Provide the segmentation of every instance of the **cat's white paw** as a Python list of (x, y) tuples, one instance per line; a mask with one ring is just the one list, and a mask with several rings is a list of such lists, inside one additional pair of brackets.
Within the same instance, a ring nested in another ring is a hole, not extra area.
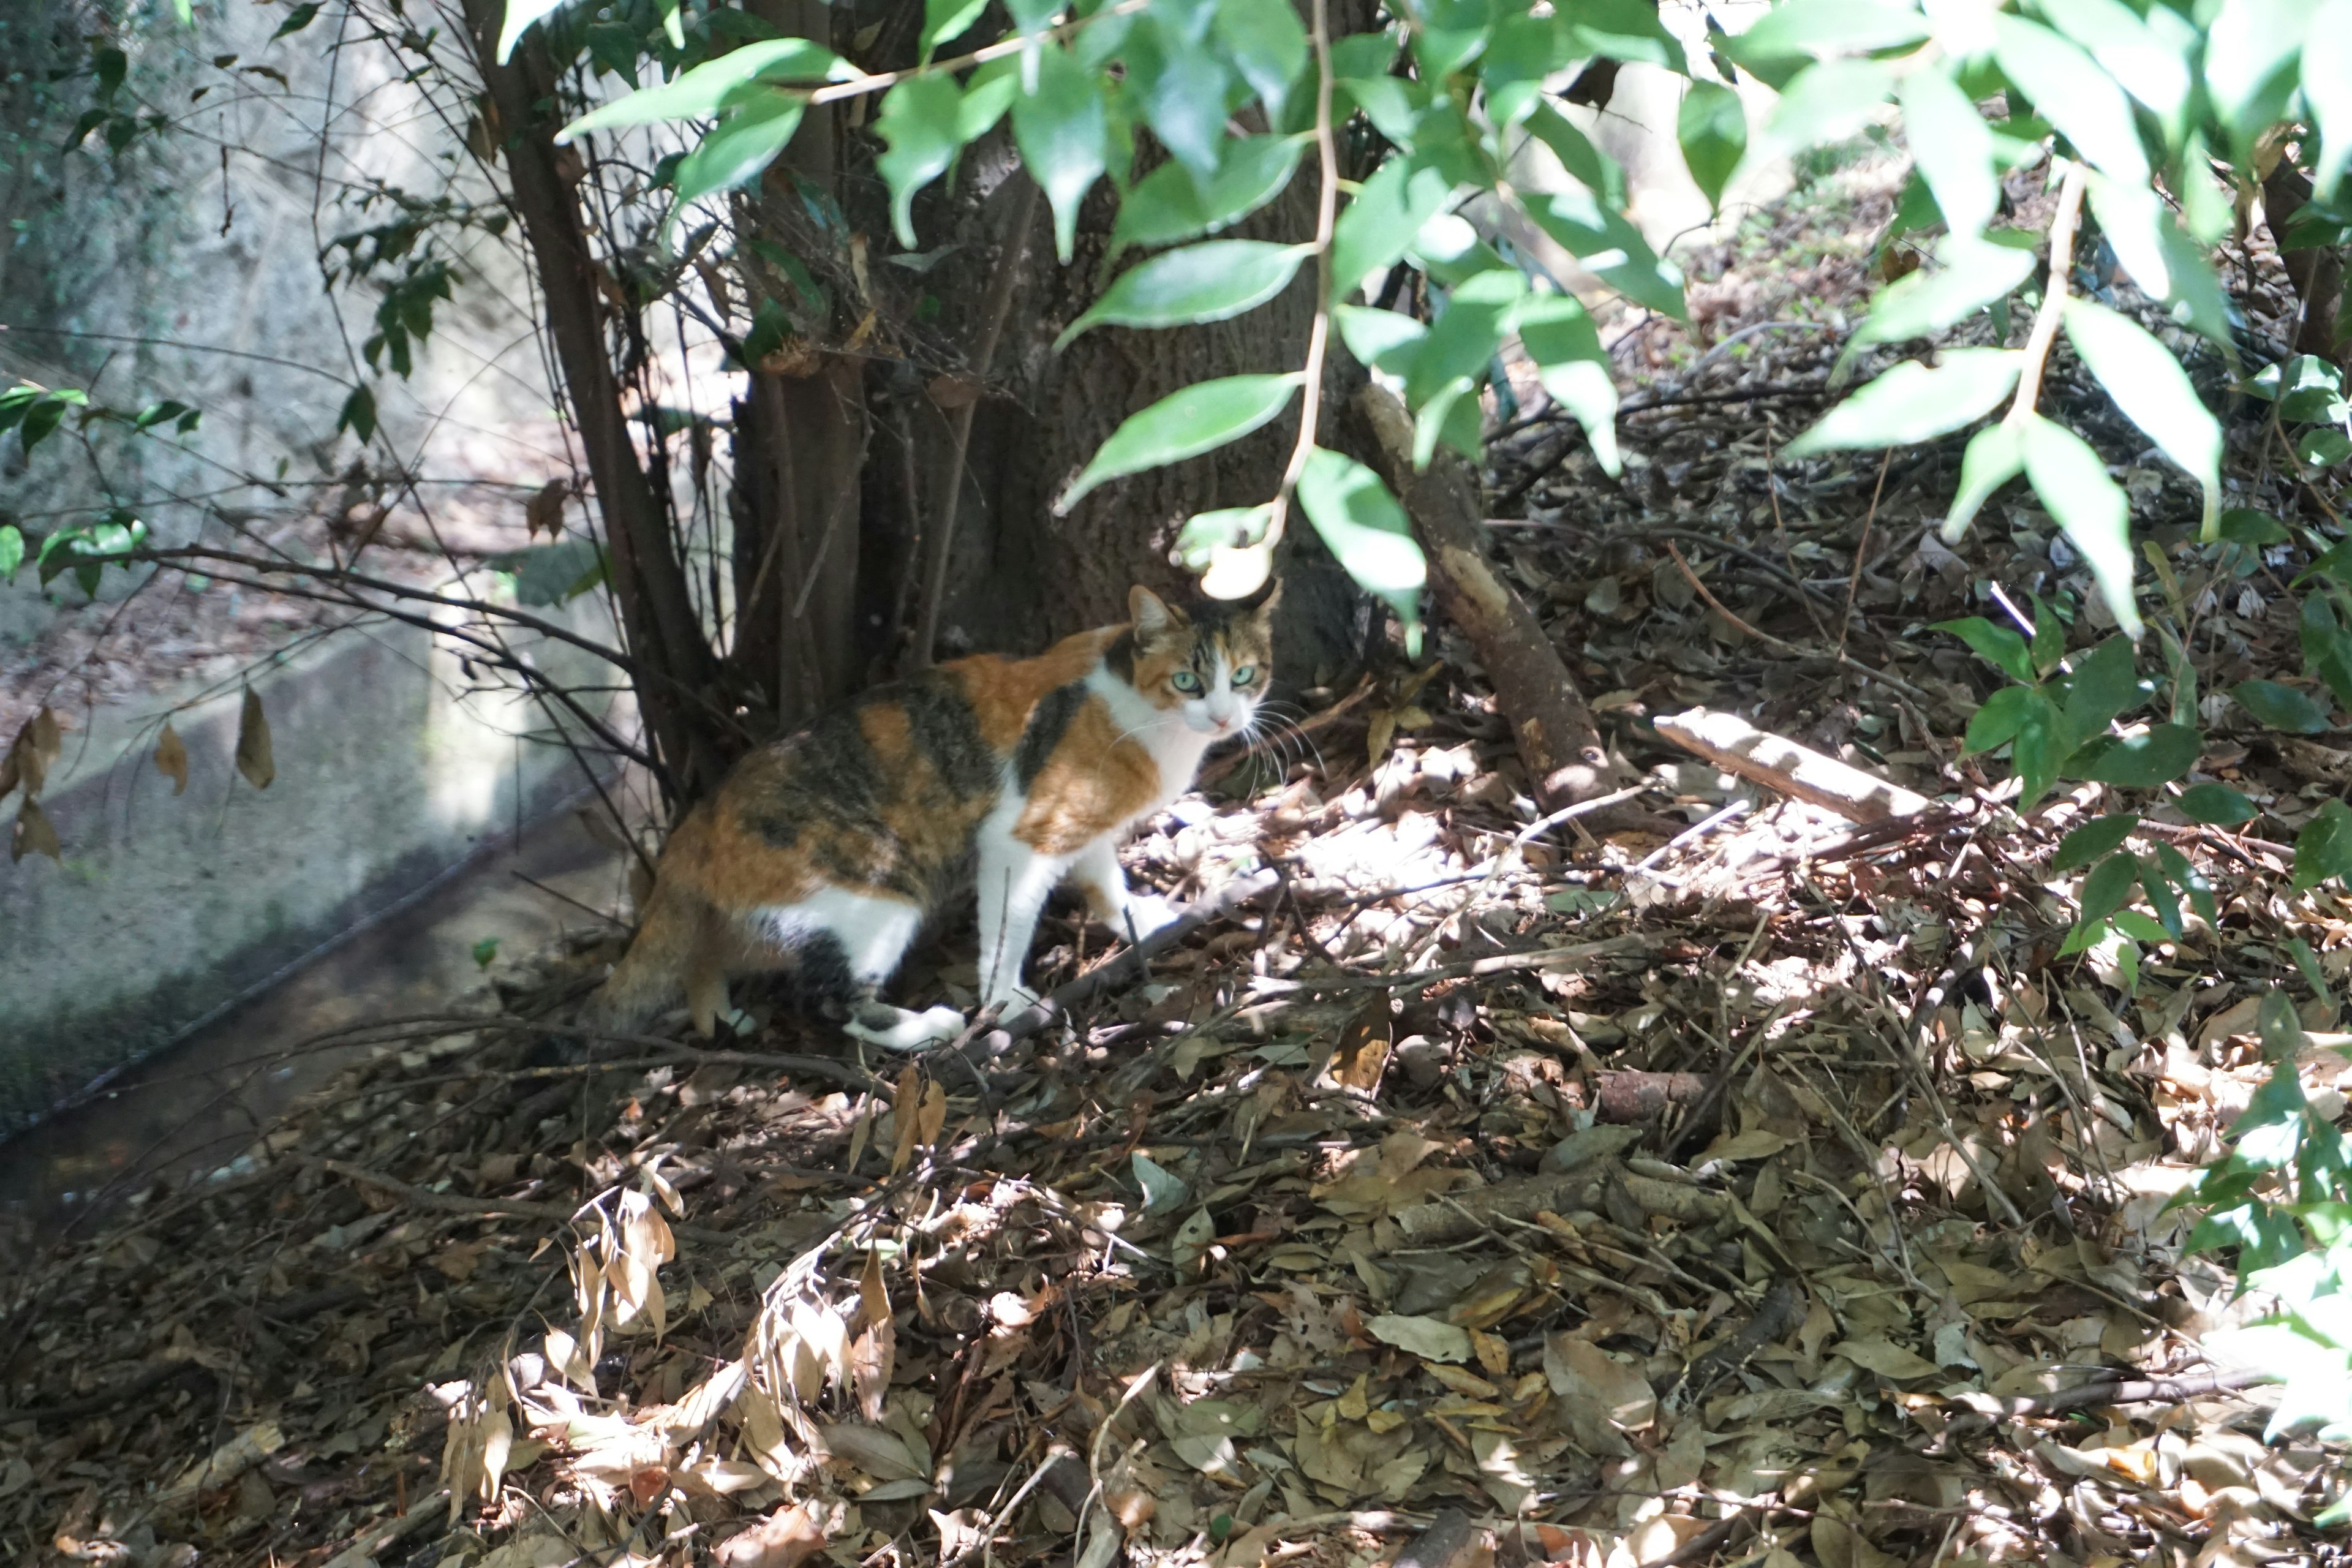
[(1166, 900), (1157, 895), (1132, 895), (1128, 900), (1119, 934), (1139, 942), (1174, 922), (1179, 917), (1179, 910)]
[(845, 1034), (885, 1049), (905, 1051), (920, 1049), (960, 1037), (967, 1026), (963, 1015), (954, 1008), (938, 1005), (920, 1013), (877, 1003), (860, 1005), (852, 1019), (844, 1026)]

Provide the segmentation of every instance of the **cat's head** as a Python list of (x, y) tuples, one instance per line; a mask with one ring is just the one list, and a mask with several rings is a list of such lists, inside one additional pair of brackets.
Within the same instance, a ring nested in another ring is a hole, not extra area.
[(1280, 588), (1277, 583), (1242, 601), (1202, 601), (1185, 607), (1172, 606), (1140, 584), (1129, 595), (1132, 626), (1119, 652), (1127, 668), (1120, 671), (1141, 696), (1160, 709), (1180, 712), (1188, 727), (1200, 733), (1222, 739), (1244, 733), (1265, 695), (1272, 672), (1271, 622)]

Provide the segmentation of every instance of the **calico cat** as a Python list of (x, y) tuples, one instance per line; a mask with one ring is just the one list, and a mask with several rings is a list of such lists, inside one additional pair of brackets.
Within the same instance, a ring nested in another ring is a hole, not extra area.
[(1250, 732), (1271, 674), (1269, 625), (1276, 594), (1178, 610), (1139, 585), (1129, 595), (1131, 623), (1076, 634), (1032, 659), (975, 655), (877, 689), (740, 761), (712, 798), (693, 809), (668, 838), (635, 942), (594, 997), (592, 1011), (612, 1026), (630, 1026), (684, 995), (701, 1032), (727, 1009), (727, 974), (793, 968), (809, 1000), (851, 1008), (850, 1033), (884, 1047), (914, 1048), (962, 1032), (963, 1016), (943, 1005), (919, 1014), (874, 1000), (929, 914), (976, 883), (983, 1006), (1025, 1004), (1022, 967), (1046, 896), (1066, 877), (1084, 891), (1097, 917), (1134, 941), (1174, 918), (1163, 900), (1129, 894), (1116, 852), (1127, 831), (1186, 792), (1210, 746)]

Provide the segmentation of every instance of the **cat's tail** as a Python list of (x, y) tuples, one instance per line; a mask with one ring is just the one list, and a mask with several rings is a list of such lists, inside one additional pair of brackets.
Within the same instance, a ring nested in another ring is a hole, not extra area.
[(699, 824), (691, 818), (674, 833), (632, 944), (601, 987), (588, 999), (585, 1019), (595, 1026), (622, 1032), (634, 1031), (685, 996), (699, 1007), (709, 971), (718, 955), (718, 912), (689, 885), (685, 841), (696, 836)]

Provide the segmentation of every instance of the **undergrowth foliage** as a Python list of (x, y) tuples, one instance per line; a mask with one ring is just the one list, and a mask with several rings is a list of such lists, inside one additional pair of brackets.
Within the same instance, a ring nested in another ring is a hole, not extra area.
[[(2126, 418), (2202, 491), (2200, 547), (2228, 572), (2251, 577), (2299, 544), (2304, 685), (2250, 679), (2227, 697), (2273, 731), (2316, 733), (2352, 703), (2352, 542), (2225, 504), (2222, 427), (2200, 384), (2262, 404), (2265, 442), (2312, 480), (2352, 461), (2343, 344), (2352, 337), (2352, 293), (2311, 287), (2294, 344), (2248, 332), (2209, 257), (2259, 195), (2289, 253), (2334, 254), (2352, 237), (2352, 0), (2023, 0), (2013, 7), (1873, 0), (1783, 0), (1736, 36), (1709, 21), (1701, 47), (1637, 0), (1389, 0), (1366, 26), (1342, 28), (1328, 0), (926, 1), (916, 62), (876, 70), (736, 8), (669, 0), (516, 0), (504, 10), (497, 58), (534, 37), (564, 71), (569, 139), (651, 138), (632, 219), (648, 242), (628, 289), (672, 291), (738, 242), (733, 197), (783, 153), (811, 105), (868, 99), (898, 256), (923, 256), (922, 194), (1000, 127), (1051, 208), (1060, 260), (1070, 263), (1080, 206), (1107, 184), (1118, 209), (1100, 291), (1062, 341), (1104, 327), (1173, 329), (1242, 318), (1311, 278), (1316, 322), (1299, 365), (1201, 382), (1131, 412), (1059, 500), (1204, 455), (1301, 407), (1297, 443), (1273, 494), (1190, 518), (1177, 549), (1215, 595), (1255, 591), (1295, 511), (1416, 639), (1426, 565), (1403, 509), (1379, 474), (1328, 445), (1321, 398), (1332, 334), (1411, 408), (1421, 467), (1444, 448), (1477, 458), (1507, 394), (1498, 356), (1515, 342), (1614, 475), (1617, 395), (1592, 305), (1612, 292), (1634, 310), (1682, 316), (1683, 277), (1626, 216), (1626, 178), (1570, 112), (1621, 62), (1687, 78), (1677, 131), (1689, 173), (1712, 201), (1755, 164), (1897, 128), (1915, 161), (1892, 234), (1926, 258), (1887, 287), (1845, 343), (1839, 376), (1876, 370), (1784, 455), (1903, 447), (1976, 427), (1945, 521), (1948, 542), (2021, 477), (2097, 578), (2099, 605), (2040, 601), (1945, 626), (2011, 679), (1969, 726), (1969, 751), (2010, 757), (2021, 805), (2073, 779), (2139, 794), (2147, 805), (2077, 826), (2053, 868), (2081, 877), (2070, 952), (2101, 952), (2131, 976), (2146, 947), (2214, 920), (2212, 890), (2153, 823), (2243, 824), (2255, 808), (2223, 783), (2193, 782), (2208, 706), (2186, 652), (2197, 623), (2161, 551), (2132, 537), (2130, 500), (2088, 441), (2039, 406), (2060, 337)], [(2278, 1419), (2352, 1434), (2352, 1188), (2340, 1134), (2304, 1102), (2294, 1079), (2302, 1032), (2275, 995), (2261, 1020), (2278, 1073), (2189, 1199), (2210, 1208), (2199, 1245), (2237, 1248), (2242, 1279), (2284, 1303), (2254, 1345), (2306, 1373)], [(383, 289), (368, 370), (399, 375), (459, 279), (435, 245), (473, 210), (409, 204), (388, 226), (331, 246), (342, 278)], [(0, 576), (34, 555), (45, 578), (138, 562), (140, 520), (126, 512), (28, 541), (0, 525)], [(173, 403), (130, 415), (96, 408), (73, 390), (18, 386), (0, 405), (28, 451), (65, 420), (121, 419), (161, 439), (196, 417)], [(2352, 875), (2352, 808), (2331, 800), (2295, 844), (2294, 887)], [(1297, 180), (1315, 186), (1315, 232), (1291, 243), (1231, 235)], [(84, 134), (118, 148), (145, 124), (116, 108), (125, 59), (103, 51)], [(597, 586), (601, 557), (566, 542), (560, 572), (515, 571), (563, 596)], [(744, 365), (778, 350), (793, 328), (772, 300), (730, 349)], [(1549, 149), (1567, 178), (1541, 192), (1512, 178), (1530, 143)], [(1563, 279), (1508, 235), (1543, 234), (1590, 276)], [(1753, 138), (1735, 89), (1752, 79), (1779, 96)], [(766, 266), (814, 290), (802, 259), (748, 237)], [(2069, 655), (2068, 622), (2094, 615), (2116, 635)], [(374, 396), (360, 384), (342, 425), (373, 437)], [(2047, 239), (2019, 219), (2019, 193), (2047, 204)], [(2094, 232), (2129, 287), (2085, 268)], [(1341, 180), (1341, 146), (1373, 152), (1364, 178)], [(1990, 323), (1990, 342), (1937, 350), (1937, 339)], [(305, 4), (286, 17), (298, 33), (322, 13)], [(2282, 215), (2283, 169), (2301, 204)]]

